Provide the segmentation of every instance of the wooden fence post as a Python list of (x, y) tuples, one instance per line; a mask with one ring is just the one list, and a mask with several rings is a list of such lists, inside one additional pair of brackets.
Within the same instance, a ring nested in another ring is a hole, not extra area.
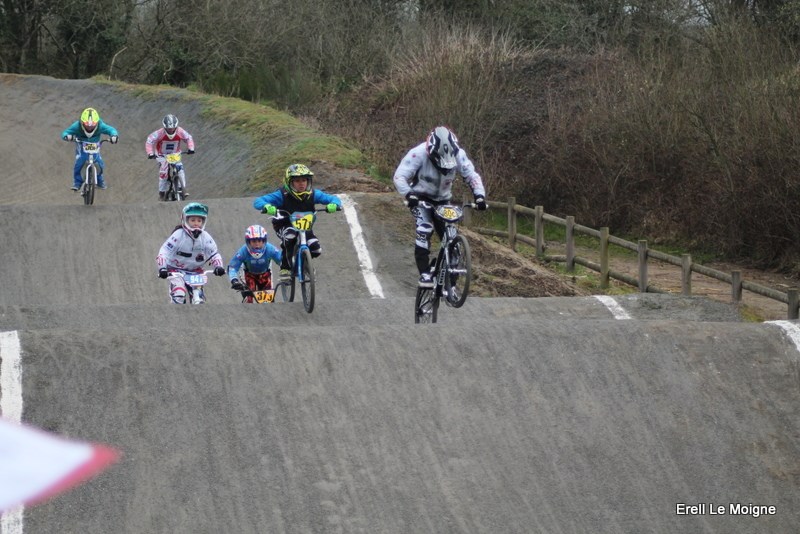
[(544, 254), (543, 221), (543, 212), (544, 214), (543, 206), (536, 206), (535, 209), (536, 252), (537, 257), (541, 258)]
[(641, 293), (647, 293), (648, 277), (647, 261), (648, 257), (648, 249), (646, 240), (638, 240), (638, 256), (639, 278), (639, 289)]
[(516, 212), (515, 205), (515, 197), (511, 196), (513, 197), (508, 197), (508, 223), (509, 245), (512, 250), (516, 252), (516, 244), (517, 222)]
[(566, 216), (566, 267), (568, 272), (573, 273), (575, 269), (575, 265), (574, 228), (575, 220), (574, 216)]
[[(467, 227), (471, 226), (472, 209), (463, 209), (463, 217), (462, 221), (464, 226)], [(468, 195), (466, 193), (463, 197), (462, 204), (466, 205), (472, 202), (472, 198)]]
[(742, 282), (741, 271), (736, 270), (731, 272), (731, 291), (732, 301), (737, 304), (741, 302), (742, 296)]
[(609, 227), (600, 227), (600, 264), (601, 268), (600, 277), (600, 285), (601, 289), (607, 289), (609, 286)]
[(681, 268), (682, 270), (682, 281), (681, 285), (682, 289), (682, 294), (686, 296), (690, 296), (692, 292), (692, 283), (691, 278), (692, 274), (692, 263), (690, 254), (682, 254), (681, 258), (682, 262)]
[(795, 320), (799, 318), (798, 313), (798, 305), (800, 301), (797, 288), (793, 288), (788, 290), (788, 309), (787, 318), (791, 320)]

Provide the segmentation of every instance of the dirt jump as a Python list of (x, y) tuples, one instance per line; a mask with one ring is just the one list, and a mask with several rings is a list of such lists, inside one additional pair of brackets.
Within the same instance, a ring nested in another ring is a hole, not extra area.
[[(0, 523), (3, 533), (65, 533), (445, 533), (618, 532), (791, 533), (800, 525), (800, 354), (791, 334), (794, 323), (743, 323), (731, 306), (697, 297), (634, 295), (605, 300), (589, 296), (522, 298), (470, 297), (462, 309), (442, 308), (438, 324), (414, 325), (415, 267), (406, 229), (381, 216), (388, 193), (336, 190), (357, 213), (360, 230), (342, 213), (321, 216), (315, 230), (324, 247), (317, 262), (317, 305), (310, 315), (299, 302), (246, 305), (223, 277), (209, 280), (206, 305), (170, 305), (165, 281), (156, 276), (155, 255), (179, 218), (181, 204), (158, 202), (155, 164), (144, 156), (144, 139), (166, 113), (175, 113), (198, 141), (197, 154), (185, 159), (192, 199), (209, 204), (208, 225), (226, 262), (241, 244), (246, 225), (269, 222), (251, 206), (256, 191), (248, 191), (255, 147), (220, 124), (209, 123), (191, 100), (141, 100), (98, 82), (0, 75), (0, 120), (10, 126), (0, 133), (4, 170), (0, 177), (0, 332), (17, 332), (20, 351), (2, 350), (0, 360), (21, 370), (18, 384), (0, 375), (0, 408), (17, 402), (24, 422), (58, 434), (113, 446), (123, 453), (119, 463), (83, 485)], [(74, 148), (59, 135), (89, 104), (121, 132), (118, 145), (103, 145), (108, 188), (88, 207), (70, 189)], [(366, 262), (354, 236), (362, 238), (382, 296), (365, 284)]]

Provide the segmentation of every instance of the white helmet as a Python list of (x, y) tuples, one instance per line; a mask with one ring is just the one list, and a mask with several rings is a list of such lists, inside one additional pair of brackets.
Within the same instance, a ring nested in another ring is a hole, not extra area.
[(454, 133), (444, 126), (438, 126), (428, 135), (426, 149), (429, 157), (436, 167), (443, 173), (447, 173), (456, 167), (457, 163), (456, 156), (460, 149), (457, 139)]
[(162, 123), (164, 129), (168, 138), (171, 140), (176, 136), (179, 121), (175, 115), (169, 114), (163, 118)]

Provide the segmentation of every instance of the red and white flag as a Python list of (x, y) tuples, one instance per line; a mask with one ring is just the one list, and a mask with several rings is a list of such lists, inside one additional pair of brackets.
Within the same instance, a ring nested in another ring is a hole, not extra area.
[(118, 459), (120, 453), (107, 446), (66, 439), (30, 426), (22, 425), (0, 418), (0, 513), (20, 505), (30, 505), (44, 500), (83, 482), (102, 471)]

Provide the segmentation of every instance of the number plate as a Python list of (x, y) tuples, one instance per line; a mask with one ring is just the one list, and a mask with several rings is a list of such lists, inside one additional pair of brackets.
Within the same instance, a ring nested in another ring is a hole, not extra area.
[(275, 290), (264, 290), (262, 291), (253, 291), (253, 295), (256, 302), (261, 303), (269, 303), (274, 301), (274, 296)]
[(95, 143), (84, 143), (83, 146), (83, 150), (86, 152), (94, 153), (98, 151), (99, 150), (99, 146)]
[(207, 275), (203, 274), (185, 274), (184, 279), (186, 284), (194, 286), (198, 286), (205, 285), (208, 281)]
[(178, 153), (172, 153), (166, 155), (166, 159), (168, 163), (173, 163), (171, 164), (177, 163), (181, 161), (181, 155)]
[(315, 214), (311, 213), (307, 213), (300, 216), (292, 218), (292, 224), (296, 229), (301, 230), (310, 230), (314, 222)]
[(459, 207), (450, 205), (442, 205), (437, 207), (435, 211), (439, 217), (446, 221), (450, 222), (454, 222), (462, 217), (462, 211)]

